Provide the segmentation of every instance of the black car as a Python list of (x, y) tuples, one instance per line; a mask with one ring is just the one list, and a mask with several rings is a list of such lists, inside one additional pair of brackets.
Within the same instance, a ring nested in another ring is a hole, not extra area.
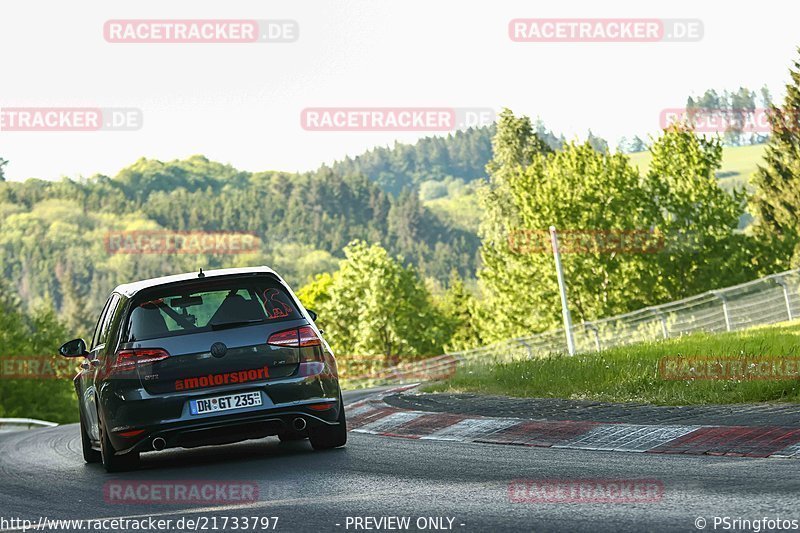
[(135, 468), (142, 452), (220, 444), (276, 435), (282, 440), (308, 439), (317, 451), (345, 445), (347, 437), (345, 416), (334, 355), (316, 327), (314, 311), (307, 311), (282, 279), (267, 267), (207, 271), (152, 279), (119, 286), (111, 293), (99, 318), (89, 349), (83, 339), (75, 339), (60, 347), (61, 356), (85, 358), (74, 382), (79, 401), (81, 438), (86, 462), (102, 462), (108, 472)]

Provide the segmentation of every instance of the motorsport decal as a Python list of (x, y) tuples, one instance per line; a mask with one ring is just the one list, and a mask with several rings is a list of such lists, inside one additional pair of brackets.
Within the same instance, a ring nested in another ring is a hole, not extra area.
[(194, 377), (175, 380), (175, 391), (194, 389), (220, 385), (242, 383), (261, 379), (265, 379), (269, 377), (269, 370), (267, 366), (261, 368), (217, 374), (210, 374), (206, 376)]

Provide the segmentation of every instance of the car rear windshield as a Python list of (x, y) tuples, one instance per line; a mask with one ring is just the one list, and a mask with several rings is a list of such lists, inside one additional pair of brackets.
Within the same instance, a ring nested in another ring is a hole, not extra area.
[(301, 318), (293, 300), (276, 280), (266, 277), (213, 280), (149, 289), (140, 293), (133, 301), (126, 329), (128, 342), (222, 329), (248, 326), (261, 323), (271, 323)]

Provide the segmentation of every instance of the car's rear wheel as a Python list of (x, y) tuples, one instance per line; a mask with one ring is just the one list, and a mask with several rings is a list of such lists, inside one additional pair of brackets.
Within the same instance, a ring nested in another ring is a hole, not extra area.
[(311, 429), (310, 436), (310, 440), (312, 447), (316, 450), (324, 450), (344, 446), (347, 441), (347, 434), (346, 419), (343, 401), (340, 394), (339, 403), (339, 415), (337, 419), (338, 424), (335, 426), (319, 426)]
[(91, 441), (85, 427), (85, 422), (82, 410), (79, 409), (80, 428), (81, 438), (83, 457), (86, 463), (98, 463), (102, 461), (101, 452), (92, 448)]
[(101, 451), (102, 463), (108, 473), (121, 472), (136, 469), (139, 463), (139, 452), (131, 452), (121, 455), (115, 455), (115, 451), (108, 437), (105, 426), (100, 422)]

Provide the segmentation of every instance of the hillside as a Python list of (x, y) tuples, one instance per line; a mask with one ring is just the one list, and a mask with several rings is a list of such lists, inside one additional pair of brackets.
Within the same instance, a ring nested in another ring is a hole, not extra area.
[[(204, 268), (268, 264), (274, 266), (295, 286), (305, 283), (316, 273), (335, 271), (346, 244), (355, 239), (379, 242), (393, 254), (416, 266), (421, 274), (445, 284), (453, 269), (466, 276), (473, 274), (479, 241), (475, 235), (444, 222), (422, 205), (416, 194), (389, 195), (363, 176), (342, 176), (327, 169), (306, 175), (277, 172), (248, 173), (195, 155), (187, 160), (166, 162), (142, 159), (111, 177), (99, 175), (86, 180), (0, 182), (0, 261), (3, 277), (17, 287), (21, 298), (29, 309), (39, 303), (51, 303), (72, 327), (87, 328), (103, 300), (115, 285), (126, 281)], [(142, 230), (251, 232), (258, 238), (258, 247), (245, 253), (219, 253), (122, 254), (109, 250), (106, 240), (110, 232), (129, 232)]]
[(485, 167), (492, 155), (491, 139), (494, 134), (494, 127), (470, 128), (464, 131), (460, 130), (445, 137), (435, 136), (423, 138), (414, 144), (408, 144), (396, 142), (393, 147), (378, 147), (353, 158), (349, 157), (333, 163), (332, 167), (335, 172), (345, 175), (358, 174), (365, 175), (387, 192), (397, 194), (405, 189), (418, 188), (426, 182), (439, 182), (451, 179), (459, 179), (466, 182), (485, 177)]

